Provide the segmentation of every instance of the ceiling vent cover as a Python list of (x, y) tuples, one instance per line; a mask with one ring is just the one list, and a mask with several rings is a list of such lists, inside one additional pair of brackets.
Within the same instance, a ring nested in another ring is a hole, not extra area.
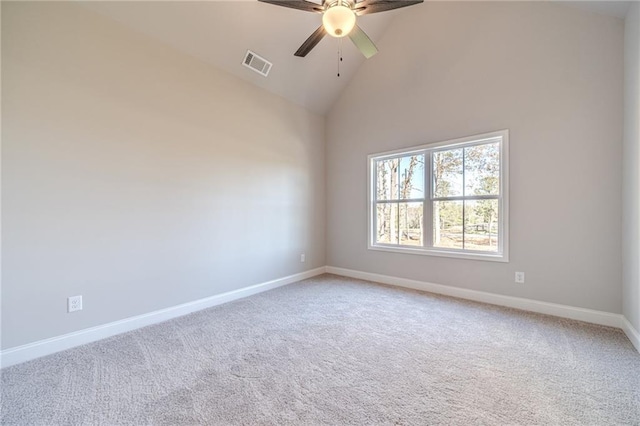
[(273, 64), (255, 53), (249, 50), (248, 49), (242, 64), (265, 77), (267, 76)]

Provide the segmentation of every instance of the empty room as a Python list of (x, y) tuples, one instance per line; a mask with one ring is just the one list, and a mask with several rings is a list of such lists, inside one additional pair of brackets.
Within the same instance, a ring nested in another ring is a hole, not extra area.
[(1, 1), (1, 140), (0, 425), (640, 425), (640, 1), (229, 0), (225, 1)]

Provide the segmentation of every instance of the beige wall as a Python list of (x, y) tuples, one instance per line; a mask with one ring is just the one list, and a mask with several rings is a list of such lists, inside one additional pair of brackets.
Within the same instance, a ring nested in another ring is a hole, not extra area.
[[(398, 15), (378, 44), (380, 53), (363, 65), (327, 119), (327, 262), (334, 266), (617, 313), (621, 313), (621, 164), (623, 100), (623, 20), (543, 2), (427, 2), (408, 14)], [(510, 132), (510, 263), (500, 263), (400, 254), (367, 250), (366, 158), (368, 154), (507, 128)], [(514, 271), (526, 272), (525, 285), (514, 284)]]
[(623, 243), (623, 313), (636, 329), (640, 331), (640, 176), (640, 24), (640, 2), (632, 4), (625, 21), (625, 109), (624, 132), (623, 165), (623, 225), (622, 229)]
[[(2, 3), (2, 225), (3, 231), (2, 348), (8, 348), (274, 279), (324, 265), (324, 118), (303, 109), (75, 5), (55, 3)], [(84, 311), (66, 314), (66, 297), (79, 294), (84, 295)], [(307, 263), (300, 263), (300, 253), (306, 252)]]

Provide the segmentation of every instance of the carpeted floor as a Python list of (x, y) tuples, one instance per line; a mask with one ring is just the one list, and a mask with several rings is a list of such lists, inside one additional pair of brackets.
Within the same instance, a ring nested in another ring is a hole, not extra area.
[(574, 425), (640, 424), (640, 356), (620, 330), (326, 275), (3, 370), (1, 423), (9, 425), (103, 424), (312, 425), (325, 424), (338, 425), (500, 425)]

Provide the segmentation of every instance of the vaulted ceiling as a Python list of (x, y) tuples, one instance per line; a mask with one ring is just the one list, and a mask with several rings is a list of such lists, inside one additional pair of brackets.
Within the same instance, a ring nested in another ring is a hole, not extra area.
[[(230, 1), (175, 1), (105, 2), (82, 2), (84, 6), (119, 22), (125, 26), (170, 45), (254, 84), (320, 114), (326, 113), (365, 60), (348, 39), (335, 39), (327, 36), (306, 58), (294, 57), (294, 53), (302, 43), (321, 24), (321, 15), (261, 3), (256, 0), (234, 0)], [(413, 8), (428, 7), (428, 2), (410, 7), (387, 12), (359, 17), (358, 23), (376, 44), (382, 38), (385, 30), (397, 15), (412, 13)], [(630, 2), (596, 1), (592, 2), (566, 2), (570, 5), (623, 18)], [(243, 66), (242, 61), (248, 48), (274, 63), (271, 72), (266, 78)], [(338, 66), (338, 51), (341, 46), (344, 60), (340, 64), (340, 77), (337, 76)], [(385, 54), (382, 48), (379, 53), (368, 61), (375, 62), (378, 57)]]
[[(302, 43), (321, 24), (321, 15), (262, 3), (257, 1), (147, 2), (83, 2), (85, 6), (112, 18), (129, 27), (212, 64), (256, 85), (290, 100), (320, 114), (324, 114), (337, 98), (364, 59), (348, 39), (342, 40), (343, 60), (339, 67), (341, 76), (337, 77), (339, 39), (326, 36), (305, 58), (294, 57), (294, 53)], [(406, 11), (399, 10), (360, 17), (358, 23), (374, 41), (379, 39), (394, 15)], [(273, 63), (271, 71), (266, 78), (243, 66), (242, 61), (248, 48)]]

